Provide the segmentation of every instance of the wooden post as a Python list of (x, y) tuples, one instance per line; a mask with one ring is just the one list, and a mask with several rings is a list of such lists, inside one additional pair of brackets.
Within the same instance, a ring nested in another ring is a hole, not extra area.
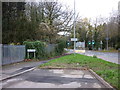
[(29, 59), (29, 51), (27, 54), (27, 55)]

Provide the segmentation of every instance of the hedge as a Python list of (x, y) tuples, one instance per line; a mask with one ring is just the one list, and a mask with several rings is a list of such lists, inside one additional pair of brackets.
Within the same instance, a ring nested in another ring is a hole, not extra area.
[[(46, 57), (45, 56), (45, 43), (40, 41), (24, 41), (23, 43), (26, 47), (26, 56), (27, 54), (27, 49), (35, 49), (36, 51), (36, 58), (39, 59)], [(33, 58), (33, 56), (34, 55), (30, 54), (30, 58)], [(27, 59), (27, 56), (26, 57)]]
[[(45, 49), (46, 47), (46, 43), (45, 42), (37, 41), (24, 41), (23, 43), (26, 47), (26, 58), (28, 58), (27, 55), (27, 49), (35, 49), (36, 51), (36, 57), (35, 55), (36, 59), (44, 59), (49, 58), (55, 56), (62, 55), (64, 51), (64, 49), (66, 46), (66, 42), (64, 41), (59, 40), (56, 45), (55, 48), (55, 50), (49, 54), (47, 53)], [(29, 58), (33, 58), (33, 53), (30, 53), (30, 54)]]
[(61, 55), (64, 51), (65, 46), (66, 48), (66, 41), (62, 40), (59, 40), (57, 45), (55, 49), (56, 56), (57, 55)]

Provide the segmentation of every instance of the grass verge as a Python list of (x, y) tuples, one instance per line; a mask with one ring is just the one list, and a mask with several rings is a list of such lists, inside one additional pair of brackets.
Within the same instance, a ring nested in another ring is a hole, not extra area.
[(96, 51), (99, 52), (107, 52), (114, 53), (118, 53), (118, 50), (102, 50), (100, 51)]
[(118, 68), (120, 68), (120, 65), (106, 61), (98, 58), (94, 58), (90, 56), (88, 56), (77, 54), (73, 55), (75, 54), (71, 54), (71, 55), (64, 56), (50, 61), (47, 63), (40, 65), (39, 68), (79, 68), (83, 67), (82, 68), (84, 67), (92, 69), (94, 71), (106, 81), (110, 84), (115, 88), (120, 90), (120, 83), (118, 75), (119, 77), (120, 75), (120, 71), (119, 73)]

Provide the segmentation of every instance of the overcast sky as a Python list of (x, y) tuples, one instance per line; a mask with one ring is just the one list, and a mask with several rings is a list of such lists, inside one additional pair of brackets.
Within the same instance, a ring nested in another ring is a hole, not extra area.
[[(111, 12), (113, 11), (117, 11), (118, 9), (118, 3), (120, 0), (75, 0), (75, 3), (76, 13), (79, 13), (79, 16), (83, 17), (82, 18), (86, 17), (90, 19), (90, 17), (92, 21), (94, 21), (96, 17), (102, 17), (104, 18), (109, 17)], [(74, 7), (74, 0), (57, 0), (60, 2), (64, 5), (70, 6), (68, 7), (73, 10), (75, 9), (73, 9)], [(58, 33), (61, 35), (64, 33), (62, 32)]]
[[(95, 18), (100, 16), (103, 17), (107, 17), (111, 14), (109, 13), (112, 12), (112, 10), (118, 10), (118, 3), (120, 0), (75, 0), (76, 13), (80, 13), (78, 14), (82, 17)], [(74, 0), (57, 0), (59, 1), (64, 5), (70, 6), (68, 7), (72, 9), (73, 9), (74, 5)]]

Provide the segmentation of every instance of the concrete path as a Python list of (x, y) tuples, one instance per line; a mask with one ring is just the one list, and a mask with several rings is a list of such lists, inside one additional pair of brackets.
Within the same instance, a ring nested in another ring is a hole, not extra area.
[(22, 62), (9, 65), (2, 66), (2, 71), (1, 76), (2, 78), (0, 79), (3, 79), (10, 76), (21, 72), (29, 69), (35, 67), (39, 65), (47, 62), (49, 60), (45, 61), (33, 62)]
[(106, 88), (105, 86), (92, 75), (91, 74), (89, 71), (85, 70), (73, 70), (63, 69), (65, 70), (61, 69), (35, 69), (35, 70), (21, 75), (11, 79), (7, 80), (3, 82), (3, 88)]

